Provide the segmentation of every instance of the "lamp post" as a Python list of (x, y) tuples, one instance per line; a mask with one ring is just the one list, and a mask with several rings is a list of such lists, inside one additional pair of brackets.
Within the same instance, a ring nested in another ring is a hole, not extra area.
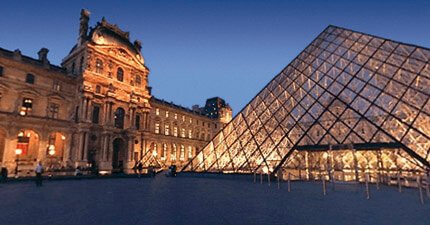
[(53, 164), (53, 160), (55, 153), (55, 146), (53, 145), (49, 145), (48, 148), (48, 153), (50, 156), (50, 172), (51, 172), (50, 176), (52, 176), (53, 172), (52, 171)]
[(15, 174), (15, 178), (18, 178), (19, 160), (19, 156), (22, 154), (23, 150), (21, 149), (15, 149), (16, 159), (16, 163)]

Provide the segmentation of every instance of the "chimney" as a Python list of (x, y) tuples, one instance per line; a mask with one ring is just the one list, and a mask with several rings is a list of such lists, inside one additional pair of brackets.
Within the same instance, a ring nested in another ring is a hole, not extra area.
[(49, 64), (49, 61), (47, 57), (49, 50), (46, 48), (41, 48), (38, 53), (38, 57), (41, 62), (42, 60), (42, 63), (47, 64), (45, 63)]
[(135, 40), (134, 42), (134, 46), (140, 53), (141, 51), (142, 46), (140, 41), (139, 40)]
[(90, 13), (88, 10), (84, 9), (82, 9), (81, 12), (80, 22), (79, 35), (79, 39), (78, 44), (81, 45), (85, 40), (87, 36), (88, 28), (89, 17)]

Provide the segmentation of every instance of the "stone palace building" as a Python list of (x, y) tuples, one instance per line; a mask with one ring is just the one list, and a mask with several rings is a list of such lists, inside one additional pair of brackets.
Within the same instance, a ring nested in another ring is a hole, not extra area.
[(35, 166), (39, 160), (49, 169), (61, 171), (72, 171), (77, 167), (87, 168), (93, 166), (106, 173), (125, 171), (129, 173), (137, 161), (141, 160), (145, 166), (155, 166), (164, 167), (174, 164), (180, 167), (197, 154), (218, 131), (231, 120), (232, 110), (223, 100), (217, 97), (208, 100), (204, 107), (195, 106), (190, 109), (157, 98), (151, 95), (151, 87), (147, 85), (149, 72), (141, 53), (141, 41), (130, 42), (129, 32), (124, 32), (116, 25), (110, 24), (104, 18), (93, 27), (89, 27), (89, 11), (81, 10), (78, 42), (63, 60), (60, 66), (50, 64), (48, 57), (48, 49), (42, 48), (38, 53), (38, 60), (24, 55), (19, 50), (11, 51), (0, 48), (0, 167), (6, 167), (10, 175), (31, 176)]

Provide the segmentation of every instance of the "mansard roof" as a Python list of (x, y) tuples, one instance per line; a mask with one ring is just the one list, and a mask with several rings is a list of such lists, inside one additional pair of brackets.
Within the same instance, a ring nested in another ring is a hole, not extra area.
[[(42, 60), (36, 59), (29, 56), (23, 55), (21, 53), (18, 49), (14, 51), (12, 51), (2, 48), (0, 48), (0, 56), (1, 56), (13, 59), (18, 59), (22, 60), (22, 62), (30, 64), (35, 66), (44, 67), (46, 66)], [(69, 74), (68, 74), (66, 68), (64, 68), (60, 66), (49, 63), (49, 69), (56, 72), (62, 73), (65, 75), (71, 75)]]
[(88, 36), (88, 40), (94, 40), (98, 38), (96, 35), (102, 35), (105, 40), (111, 43), (116, 43), (125, 47), (131, 52), (135, 54), (141, 55), (140, 42), (137, 41), (138, 45), (137, 46), (135, 41), (133, 44), (130, 40), (130, 33), (122, 30), (117, 26), (119, 25), (108, 23), (104, 17), (103, 17), (101, 21), (102, 22), (97, 22), (96, 26), (90, 28), (90, 31)]

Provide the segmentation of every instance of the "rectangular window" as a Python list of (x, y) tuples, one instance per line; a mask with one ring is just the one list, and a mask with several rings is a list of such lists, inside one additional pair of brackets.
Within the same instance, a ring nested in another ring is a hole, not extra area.
[(161, 156), (161, 160), (165, 160), (166, 159), (167, 145), (165, 144), (163, 144), (163, 150)]
[(180, 160), (183, 161), (185, 157), (185, 150), (184, 145), (181, 145), (180, 148)]
[(158, 116), (160, 112), (159, 108), (156, 108), (155, 110), (155, 114)]
[(177, 120), (177, 113), (174, 114), (174, 119)]
[(59, 109), (59, 105), (54, 103), (50, 103), (49, 108), (49, 113), (48, 117), (56, 119), (58, 118)]
[(191, 125), (192, 121), (192, 118), (189, 118), (189, 122)]
[(178, 128), (176, 127), (174, 127), (173, 134), (176, 138), (178, 135)]
[(176, 160), (177, 149), (176, 144), (173, 144), (171, 154), (171, 160), (174, 161)]
[(54, 81), (53, 88), (54, 91), (61, 91), (61, 86), (58, 81)]
[(184, 137), (185, 139), (185, 129), (183, 127), (181, 130), (181, 137)]
[(191, 140), (192, 136), (192, 130), (189, 130), (188, 132), (188, 136)]
[(97, 124), (99, 123), (99, 116), (100, 110), (100, 106), (95, 105), (93, 106), (92, 119), (92, 123)]
[(183, 114), (182, 118), (182, 122), (185, 122), (185, 116)]
[(169, 111), (166, 111), (165, 114), (166, 118), (170, 117), (169, 116)]
[(22, 104), (20, 111), (20, 115), (24, 116), (27, 115), (28, 115), (28, 113), (32, 111), (32, 99), (28, 98), (24, 98)]
[(169, 125), (165, 125), (164, 133), (165, 135), (169, 135)]
[(135, 122), (135, 126), (138, 131), (140, 128), (140, 117), (141, 119), (140, 115), (136, 115)]
[(3, 71), (4, 71), (3, 67), (0, 66), (0, 76), (3, 76)]
[(191, 159), (193, 157), (192, 148), (191, 146), (188, 146), (188, 158)]
[(160, 124), (159, 123), (155, 123), (155, 133), (158, 134), (160, 133)]

